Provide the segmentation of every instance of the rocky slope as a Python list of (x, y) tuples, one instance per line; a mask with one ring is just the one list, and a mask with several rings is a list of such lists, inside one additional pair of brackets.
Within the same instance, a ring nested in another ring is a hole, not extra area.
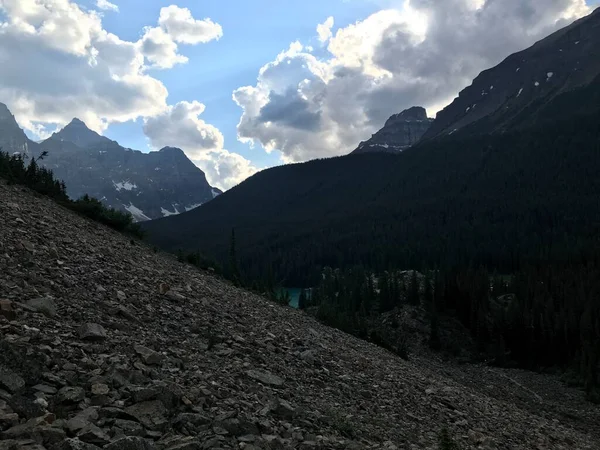
[(425, 108), (419, 107), (412, 107), (398, 114), (391, 116), (386, 122), (383, 128), (373, 135), (369, 140), (360, 143), (357, 149), (351, 153), (379, 152), (388, 152), (393, 153), (402, 151), (417, 143), (430, 127), (434, 119), (428, 118)]
[(495, 449), (594, 449), (600, 441), (600, 411), (584, 401), (579, 391), (566, 389), (553, 377), (473, 366), (463, 367), (416, 355), (409, 363), (375, 346), (323, 326), (301, 312), (280, 307), (145, 247), (20, 188), (0, 183), (0, 370), (0, 449), (170, 449), (371, 449), (436, 449), (439, 430), (445, 425), (462, 448)]
[[(465, 88), (453, 102), (439, 113), (424, 139), (451, 134), (471, 125), (469, 133), (484, 133), (531, 125), (538, 121), (545, 106), (562, 93), (590, 84), (600, 73), (600, 7), (590, 15), (581, 19), (549, 36), (528, 49), (511, 55), (498, 65), (481, 73), (469, 87)], [(578, 105), (571, 105), (573, 109), (577, 109)]]
[(77, 198), (85, 194), (95, 197), (111, 207), (130, 212), (137, 221), (141, 221), (173, 215), (190, 210), (213, 199), (221, 191), (210, 186), (203, 172), (190, 161), (180, 149), (167, 147), (157, 152), (144, 153), (122, 147), (118, 143), (96, 133), (76, 118), (63, 129), (44, 141), (37, 143), (28, 139), (6, 106), (0, 103), (0, 146), (5, 151), (22, 153), (37, 156), (43, 151), (48, 151), (48, 156), (41, 162), (53, 170), (58, 178), (64, 180), (70, 197)]

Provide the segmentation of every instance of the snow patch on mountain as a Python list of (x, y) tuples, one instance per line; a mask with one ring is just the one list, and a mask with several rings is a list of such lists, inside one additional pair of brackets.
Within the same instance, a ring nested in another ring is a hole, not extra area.
[(173, 215), (177, 215), (181, 213), (178, 211), (177, 206), (172, 204), (173, 211), (171, 211), (163, 207), (161, 207), (161, 212), (164, 218), (165, 217), (171, 216)]
[(123, 204), (123, 207), (129, 212), (130, 212), (133, 217), (136, 221), (142, 221), (151, 220), (143, 211), (131, 203), (130, 202), (129, 206)]
[(202, 205), (204, 203), (196, 203), (198, 204), (193, 204), (185, 207), (186, 212), (187, 212), (198, 207)]
[(130, 191), (134, 189), (137, 189), (137, 185), (128, 181), (117, 182), (113, 181), (114, 188), (118, 191), (125, 190)]

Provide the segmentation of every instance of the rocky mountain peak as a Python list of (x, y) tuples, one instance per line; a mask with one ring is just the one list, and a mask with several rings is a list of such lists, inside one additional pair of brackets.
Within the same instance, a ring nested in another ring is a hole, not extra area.
[(0, 150), (6, 151), (12, 153), (30, 154), (30, 147), (34, 147), (35, 143), (31, 142), (19, 126), (15, 118), (6, 105), (0, 102)]
[(160, 153), (164, 155), (175, 156), (181, 156), (185, 157), (185, 154), (182, 149), (175, 147), (166, 146), (159, 150), (159, 154)]
[(81, 147), (87, 147), (100, 144), (113, 142), (111, 140), (88, 128), (86, 124), (78, 118), (74, 118), (71, 122), (60, 131), (52, 135), (52, 138), (71, 142)]
[(12, 116), (6, 104), (0, 102), (0, 118), (6, 117), (8, 114), (8, 116)]
[(21, 131), (18, 125), (14, 116), (5, 104), (0, 103), (0, 121), (1, 131), (6, 132), (9, 128), (13, 128), (17, 130)]
[(388, 126), (398, 121), (405, 121), (409, 122), (416, 121), (428, 121), (427, 113), (425, 108), (419, 106), (415, 106), (405, 110), (398, 114), (392, 115), (386, 122), (385, 126)]
[(415, 106), (405, 110), (400, 113), (392, 115), (386, 122), (383, 128), (376, 133), (367, 142), (361, 142), (359, 146), (353, 153), (377, 152), (386, 152), (391, 153), (400, 152), (408, 148), (418, 142), (427, 131), (434, 119), (428, 118), (425, 108), (419, 106)]

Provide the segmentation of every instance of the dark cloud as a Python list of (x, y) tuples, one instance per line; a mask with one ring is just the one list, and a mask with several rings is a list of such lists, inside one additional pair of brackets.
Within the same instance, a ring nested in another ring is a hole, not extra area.
[(261, 108), (258, 120), (262, 122), (272, 122), (300, 130), (309, 131), (317, 131), (321, 126), (320, 112), (312, 112), (309, 102), (301, 98), (296, 91), (289, 89), (285, 95), (280, 95), (272, 90), (269, 96), (269, 101), (265, 106)]
[[(244, 111), (237, 129), (241, 140), (261, 143), (269, 151), (280, 150), (285, 160), (297, 161), (347, 153), (382, 126), (389, 116), (413, 105), (423, 105), (433, 114), (450, 101), (482, 71), (497, 64), (510, 54), (525, 48), (569, 22), (589, 12), (584, 0), (411, 0), (404, 9), (380, 11), (360, 22), (338, 30), (328, 42), (329, 57), (320, 60), (297, 43), (261, 70), (256, 85), (240, 88), (234, 92), (234, 98)], [(320, 127), (307, 126), (316, 124), (316, 116)], [(266, 118), (272, 123), (265, 127)]]

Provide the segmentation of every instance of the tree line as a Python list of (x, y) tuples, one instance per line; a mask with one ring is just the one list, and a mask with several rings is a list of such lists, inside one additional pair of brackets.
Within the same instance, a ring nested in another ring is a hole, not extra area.
[(420, 307), (429, 319), (428, 345), (434, 350), (450, 350), (455, 343), (444, 341), (440, 335), (440, 324), (449, 317), (457, 318), (470, 332), (479, 357), (495, 365), (505, 367), (518, 367), (532, 370), (561, 369), (568, 382), (583, 386), (589, 399), (600, 403), (600, 257), (584, 263), (540, 264), (528, 266), (510, 275), (501, 275), (489, 272), (483, 267), (446, 268), (422, 271), (386, 271), (377, 275), (360, 267), (345, 270), (326, 268), (319, 283), (310, 290), (311, 294), (301, 305), (325, 323), (374, 342), (407, 357), (409, 351), (404, 334), (392, 333), (376, 320), (379, 315), (411, 305)]
[(119, 231), (138, 237), (143, 237), (143, 232), (140, 226), (134, 222), (131, 214), (107, 207), (101, 203), (98, 199), (85, 195), (78, 199), (73, 200), (68, 197), (65, 183), (61, 180), (56, 179), (52, 171), (39, 163), (48, 153), (44, 151), (37, 157), (31, 157), (17, 153), (11, 155), (0, 150), (0, 177), (12, 184), (19, 184), (27, 187), (86, 217), (104, 224)]

